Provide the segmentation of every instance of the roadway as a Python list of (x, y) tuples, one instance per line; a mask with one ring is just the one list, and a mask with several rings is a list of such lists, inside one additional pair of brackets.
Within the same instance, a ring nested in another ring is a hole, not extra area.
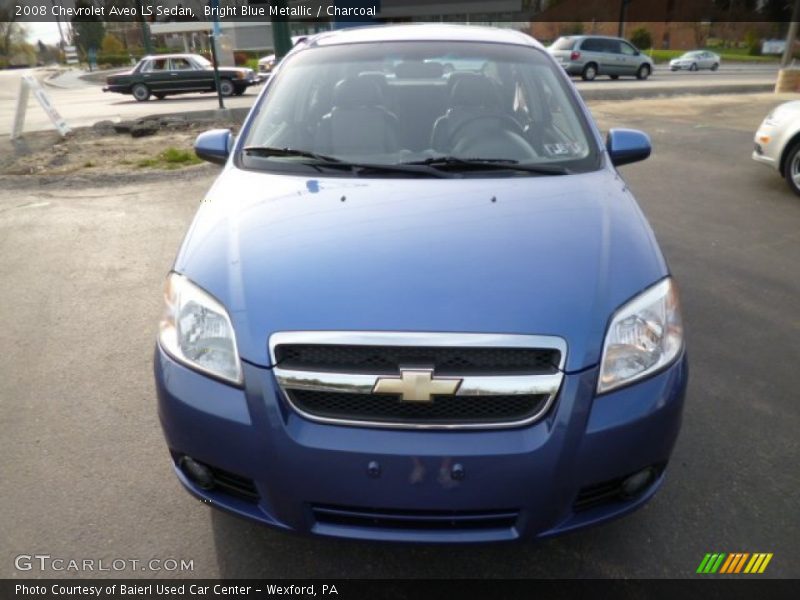
[[(212, 110), (219, 107), (214, 94), (197, 94), (168, 97), (161, 101), (153, 99), (147, 102), (137, 102), (131, 96), (103, 93), (100, 84), (90, 83), (78, 77), (76, 72), (68, 72), (52, 80), (46, 88), (53, 104), (71, 127), (87, 126), (101, 120), (127, 120), (157, 114)], [(672, 72), (663, 66), (658, 66), (650, 80), (620, 79), (615, 82), (603, 76), (592, 82), (576, 81), (578, 89), (589, 99), (605, 99), (653, 94), (704, 93), (712, 86), (741, 92), (742, 86), (759, 86), (763, 88), (774, 85), (777, 75), (777, 66), (772, 64), (731, 64), (722, 66), (718, 71)], [(24, 71), (0, 71), (0, 137), (10, 134), (14, 116), (20, 76)], [(45, 114), (31, 98), (24, 131), (49, 130), (50, 124)], [(226, 106), (232, 108), (246, 108), (252, 105), (260, 88), (251, 88), (244, 96), (225, 99)], [(35, 73), (42, 81), (54, 73), (38, 68)]]
[[(174, 172), (155, 182), (135, 171), (120, 184), (101, 186), (79, 178), (46, 183), (33, 176), (0, 194), (0, 340), (0, 471), (3, 485), (0, 489), (0, 578), (113, 576), (386, 578), (691, 577), (707, 552), (773, 552), (774, 557), (763, 577), (800, 577), (800, 497), (799, 322), (800, 202), (776, 173), (750, 159), (754, 128), (777, 100), (766, 94), (760, 97), (714, 97), (589, 104), (603, 129), (618, 126), (643, 127), (652, 137), (655, 152), (649, 160), (622, 169), (655, 231), (680, 287), (687, 331), (691, 374), (682, 428), (663, 488), (644, 509), (620, 521), (540, 543), (458, 547), (378, 544), (306, 538), (273, 531), (214, 511), (187, 495), (173, 475), (156, 412), (152, 371), (152, 354), (162, 299), (162, 283), (197, 205), (218, 171), (210, 166)], [(68, 559), (180, 559), (193, 561), (193, 571), (153, 573), (132, 568), (108, 572), (20, 571), (13, 566), (16, 555), (37, 553)]]

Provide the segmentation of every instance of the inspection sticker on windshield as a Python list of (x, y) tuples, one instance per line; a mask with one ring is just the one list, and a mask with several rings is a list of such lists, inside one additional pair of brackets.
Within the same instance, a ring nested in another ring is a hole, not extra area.
[(572, 142), (573, 143), (563, 143), (545, 144), (544, 147), (547, 152), (552, 156), (562, 156), (566, 155), (579, 154), (582, 152), (582, 148), (580, 144)]

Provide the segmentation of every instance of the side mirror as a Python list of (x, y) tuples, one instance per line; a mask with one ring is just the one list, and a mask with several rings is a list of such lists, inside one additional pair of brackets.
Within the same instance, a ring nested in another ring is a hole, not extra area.
[(643, 160), (649, 157), (651, 153), (651, 143), (649, 137), (641, 131), (628, 129), (611, 129), (608, 134), (606, 143), (606, 147), (611, 161), (615, 166), (619, 166)]
[(196, 139), (194, 145), (195, 154), (200, 158), (209, 162), (222, 165), (226, 163), (228, 157), (232, 146), (233, 138), (232, 132), (228, 129), (215, 129), (200, 134)]

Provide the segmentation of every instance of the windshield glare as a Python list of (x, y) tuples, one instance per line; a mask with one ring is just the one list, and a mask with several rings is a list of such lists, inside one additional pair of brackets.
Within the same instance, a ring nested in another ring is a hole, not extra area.
[[(514, 161), (529, 165), (565, 166), (571, 173), (596, 169), (598, 153), (585, 120), (558, 69), (542, 51), (530, 47), (488, 43), (418, 42), (368, 43), (310, 48), (288, 57), (272, 84), (244, 140), (244, 147), (289, 148), (331, 157), (349, 163), (368, 163), (374, 165), (396, 165), (439, 157)], [(274, 156), (245, 152), (241, 158), (246, 168), (277, 169), (319, 166), (313, 158), (298, 156)]]
[(209, 68), (213, 67), (212, 63), (205, 58), (205, 57), (198, 55), (194, 57), (195, 62), (202, 68)]

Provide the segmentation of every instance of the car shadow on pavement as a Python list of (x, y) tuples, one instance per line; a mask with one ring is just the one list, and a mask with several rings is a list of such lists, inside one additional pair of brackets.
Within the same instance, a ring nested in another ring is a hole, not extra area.
[[(138, 101), (132, 98), (129, 100), (120, 100), (111, 103), (111, 105), (116, 106), (135, 105), (156, 107), (162, 105), (173, 105), (179, 103), (189, 103), (213, 101), (217, 103), (217, 96), (211, 93), (192, 96), (179, 95), (172, 97), (168, 96), (162, 99), (151, 98), (150, 100), (143, 102)], [(225, 97), (224, 101), (232, 100), (235, 98), (247, 98), (249, 95), (255, 98), (255, 94), (248, 94), (247, 92), (241, 96)]]
[(274, 530), (213, 509), (211, 518), (219, 572), (218, 576), (225, 579), (250, 578), (512, 578), (547, 577), (608, 577), (617, 571), (597, 558), (597, 549), (591, 546), (620, 543), (621, 530), (613, 525), (597, 528), (592, 531), (539, 542), (517, 542), (493, 544), (440, 545), (428, 544), (404, 544), (343, 540), (306, 536)]

